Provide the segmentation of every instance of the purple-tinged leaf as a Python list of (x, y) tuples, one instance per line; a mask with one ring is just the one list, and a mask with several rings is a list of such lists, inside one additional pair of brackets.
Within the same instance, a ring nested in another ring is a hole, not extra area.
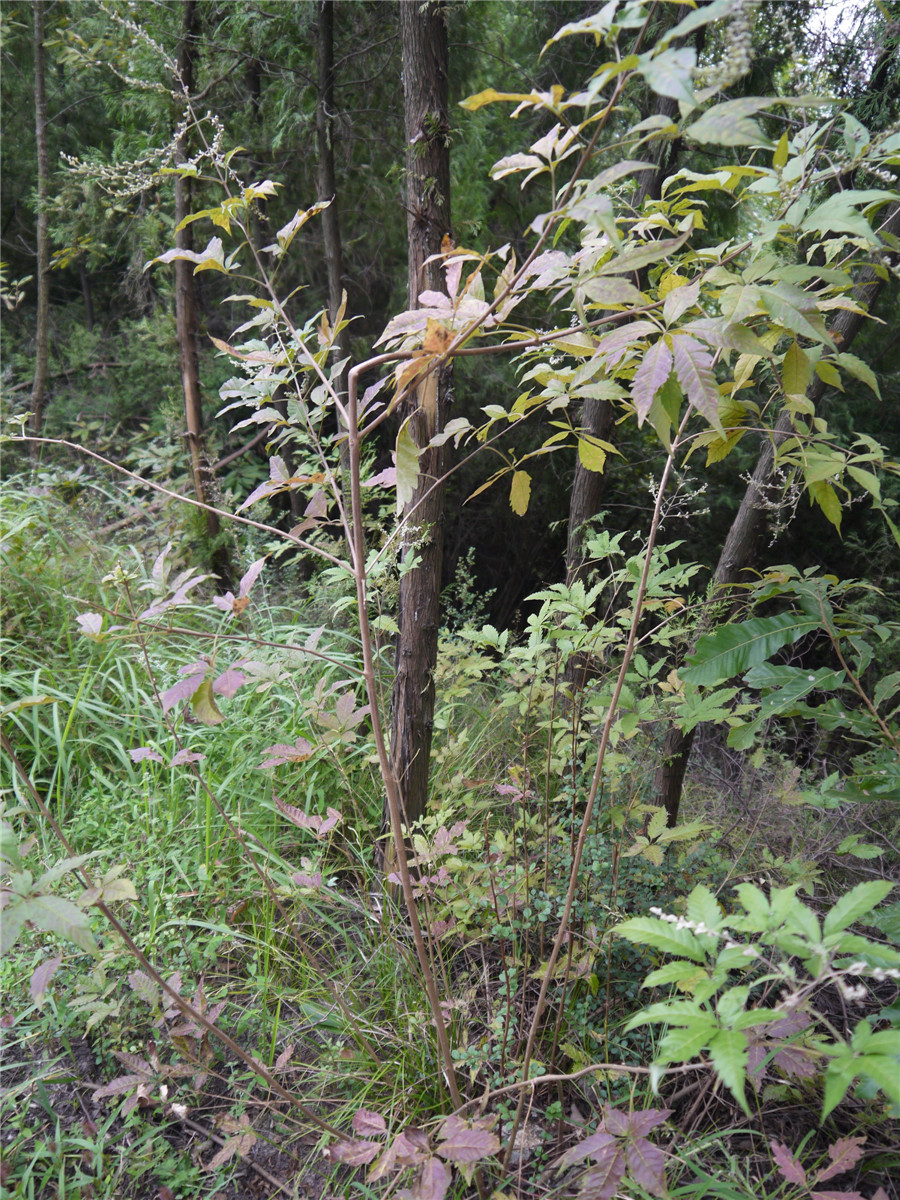
[(236, 511), (239, 513), (260, 500), (274, 495), (285, 489), (285, 485), (280, 483), (269, 480), (259, 484), (242, 503)]
[(434, 838), (433, 847), (436, 855), (456, 853), (458, 848), (451, 833), (445, 826), (441, 826), (436, 832)]
[(595, 1156), (597, 1165), (580, 1178), (578, 1195), (581, 1200), (612, 1200), (626, 1171), (626, 1160), (622, 1144), (611, 1138), (612, 1143), (604, 1153)]
[(378, 1155), (382, 1148), (381, 1143), (355, 1139), (345, 1139), (337, 1142), (328, 1149), (328, 1155), (332, 1160), (351, 1166), (358, 1166), (368, 1164)]
[(769, 1144), (772, 1155), (780, 1172), (786, 1181), (804, 1187), (807, 1181), (806, 1173), (803, 1167), (793, 1156), (787, 1146), (773, 1139)]
[(247, 676), (233, 665), (214, 680), (212, 690), (214, 694), (221, 695), (227, 699), (232, 698), (238, 689), (247, 682)]
[(103, 615), (92, 612), (77, 615), (76, 620), (82, 634), (94, 640), (100, 640), (102, 631)]
[(423, 1165), (418, 1179), (411, 1192), (411, 1200), (443, 1200), (451, 1183), (452, 1170), (438, 1158), (430, 1157)]
[(839, 1139), (833, 1144), (828, 1147), (828, 1153), (831, 1160), (830, 1165), (817, 1173), (815, 1182), (820, 1183), (832, 1178), (849, 1170), (859, 1161), (863, 1154), (866, 1141), (865, 1137), (848, 1137)]
[(364, 488), (371, 487), (396, 487), (397, 475), (396, 468), (392, 466), (384, 469), (368, 479), (360, 482), (360, 487)]
[(463, 1128), (454, 1130), (449, 1137), (442, 1131), (443, 1140), (437, 1149), (437, 1153), (452, 1162), (471, 1163), (496, 1154), (500, 1148), (500, 1141), (493, 1133), (483, 1129), (470, 1128), (463, 1124)]
[(628, 1118), (628, 1135), (633, 1138), (644, 1137), (653, 1129), (664, 1123), (672, 1114), (673, 1110), (669, 1109), (658, 1110), (654, 1109), (632, 1111)]
[(169, 764), (170, 767), (174, 767), (198, 762), (204, 759), (205, 755), (184, 748), (180, 750), (174, 755)]
[(253, 563), (240, 581), (239, 588), (239, 595), (241, 598), (248, 596), (255, 582), (266, 563), (265, 555)]
[(322, 874), (320, 871), (315, 873), (297, 872), (291, 875), (291, 880), (296, 886), (316, 890), (322, 885)]
[[(397, 1134), (391, 1143), (371, 1169), (367, 1177), (369, 1182), (375, 1182), (394, 1169), (416, 1165), (431, 1157), (427, 1139), (420, 1130), (410, 1128)], [(420, 1141), (424, 1136), (424, 1146)]]
[(331, 831), (342, 819), (341, 812), (329, 806), (326, 811), (326, 818), (317, 818), (319, 823), (318, 828), (314, 828), (315, 836), (321, 838)]
[(841, 1191), (821, 1190), (817, 1188), (809, 1192), (810, 1200), (866, 1200), (862, 1193), (856, 1190), (849, 1191), (839, 1190)]
[(40, 1008), (44, 1002), (46, 991), (54, 975), (62, 963), (62, 957), (55, 957), (40, 964), (33, 973), (30, 980), (30, 993), (32, 1002)]
[(595, 1155), (606, 1153), (616, 1140), (613, 1135), (602, 1129), (598, 1129), (587, 1138), (568, 1149), (557, 1161), (555, 1165), (557, 1170), (562, 1170)]
[(818, 1055), (813, 1051), (800, 1046), (786, 1045), (775, 1053), (773, 1061), (788, 1077), (805, 1078), (811, 1078), (819, 1072)]
[(655, 1196), (665, 1196), (667, 1193), (665, 1177), (665, 1167), (666, 1157), (663, 1151), (646, 1138), (640, 1137), (627, 1144), (626, 1157), (630, 1177), (641, 1187)]
[(354, 1132), (362, 1137), (378, 1136), (387, 1132), (386, 1120), (379, 1114), (361, 1107), (354, 1115), (351, 1122), (351, 1126)]
[(618, 1137), (627, 1136), (630, 1132), (630, 1126), (629, 1113), (607, 1105), (604, 1110), (604, 1115), (601, 1125), (605, 1131)]
[(609, 366), (615, 366), (628, 350), (637, 348), (648, 336), (659, 332), (658, 325), (648, 320), (637, 320), (614, 330), (602, 337), (599, 342), (595, 358), (603, 358)]
[(140, 999), (151, 1007), (156, 1008), (160, 1001), (160, 990), (155, 981), (142, 971), (136, 970), (128, 975), (128, 982), (133, 991)]
[(272, 745), (262, 752), (270, 756), (261, 763), (258, 769), (263, 769), (291, 762), (302, 762), (309, 758), (313, 752), (313, 746), (306, 738), (298, 737), (293, 745), (289, 745), (281, 743)]
[(149, 747), (144, 746), (133, 749), (129, 751), (129, 755), (134, 763), (149, 760), (164, 763), (163, 757), (156, 751)]
[(190, 700), (205, 681), (207, 675), (198, 673), (186, 677), (165, 691), (160, 697), (164, 714), (177, 704)]
[(654, 398), (666, 382), (672, 369), (673, 355), (662, 339), (652, 345), (645, 355), (635, 374), (632, 387), (632, 394), (639, 425), (643, 423), (649, 413)]
[(120, 1077), (95, 1090), (91, 1096), (94, 1101), (122, 1094), (131, 1090), (148, 1079), (146, 1074), (133, 1074)]
[(714, 427), (719, 427), (718, 407), (719, 395), (713, 371), (713, 360), (707, 350), (691, 335), (676, 333), (671, 335), (675, 372), (681, 387), (696, 410)]
[(217, 596), (213, 597), (212, 603), (218, 608), (227, 613), (235, 613), (237, 601), (232, 592), (228, 591), (224, 596)]
[(289, 1043), (279, 1055), (274, 1065), (275, 1071), (283, 1071), (288, 1065), (295, 1051), (296, 1047), (294, 1043)]
[(303, 829), (308, 830), (317, 829), (323, 818), (308, 815), (301, 809), (281, 800), (278, 796), (273, 796), (275, 807), (294, 824)]

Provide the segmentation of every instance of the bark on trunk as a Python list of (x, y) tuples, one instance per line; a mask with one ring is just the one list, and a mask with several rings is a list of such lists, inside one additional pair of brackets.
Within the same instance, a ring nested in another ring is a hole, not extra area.
[[(740, 582), (754, 561), (760, 538), (765, 526), (765, 516), (771, 496), (771, 476), (776, 449), (792, 431), (790, 417), (784, 412), (769, 435), (763, 440), (755, 469), (726, 538), (713, 578), (717, 599)], [(656, 779), (657, 804), (665, 807), (669, 826), (676, 825), (679, 815), (684, 779), (696, 730), (686, 733), (673, 724), (666, 731)], [(830, 329), (838, 350), (847, 350), (866, 319), (859, 313), (840, 309)], [(872, 268), (865, 268), (858, 278), (854, 299), (870, 312), (883, 284)], [(896, 236), (900, 231), (900, 205), (889, 214), (881, 232)], [(814, 405), (820, 401), (825, 390), (825, 383), (816, 375), (806, 393)], [(692, 646), (686, 656), (693, 652), (697, 639), (709, 628), (706, 614), (699, 623)]]
[(49, 358), (49, 284), (50, 264), (49, 219), (47, 209), (49, 170), (49, 160), (47, 140), (47, 115), (44, 44), (45, 0), (33, 0), (34, 28), (34, 84), (35, 130), (37, 158), (37, 223), (36, 227), (37, 255), (36, 273), (37, 299), (35, 348), (35, 365), (31, 397), (32, 427), (35, 436), (41, 436), (43, 426)]
[[(401, 577), (396, 675), (392, 698), (391, 760), (401, 791), (406, 822), (416, 821), (426, 810), (435, 695), (433, 674), (437, 655), (443, 539), (444, 485), (433, 486), (446, 472), (447, 448), (425, 449), (432, 435), (444, 427), (449, 396), (450, 370), (446, 368), (429, 377), (412, 396), (401, 419), (411, 412), (409, 428), (416, 445), (422, 448), (419, 461), (419, 484), (405, 512), (411, 514), (403, 536), (403, 558), (418, 557), (418, 565)], [(410, 308), (417, 307), (419, 293), (425, 289), (444, 291), (444, 280), (439, 261), (426, 264), (427, 259), (441, 251), (443, 238), (450, 230), (449, 186), (448, 43), (443, 3), (400, 0), (400, 19), (405, 122), (409, 258), (408, 285)]]
[[(197, 500), (206, 505), (213, 504), (212, 475), (205, 448), (197, 340), (197, 311), (196, 282), (192, 263), (182, 259), (175, 259), (176, 333), (179, 351), (184, 400), (186, 428), (194, 493)], [(187, 99), (194, 89), (197, 14), (195, 0), (182, 0), (182, 32), (177, 56), (178, 85)], [(206, 536), (212, 548), (211, 561), (214, 570), (226, 581), (230, 580), (231, 568), (228, 550), (215, 544), (221, 534), (218, 515), (207, 509), (205, 513)], [(191, 212), (191, 192), (189, 179), (175, 176), (175, 218), (177, 227)], [(193, 251), (193, 223), (176, 231), (176, 248)], [(175, 150), (175, 164), (186, 162), (189, 156), (188, 135), (186, 130), (178, 137)]]
[[(317, 40), (317, 65), (318, 87), (316, 117), (318, 168), (318, 200), (331, 200), (331, 205), (321, 214), (328, 283), (328, 309), (330, 321), (334, 324), (341, 306), (344, 290), (344, 268), (334, 160), (334, 121), (335, 113), (334, 90), (334, 0), (319, 0)], [(338, 360), (348, 360), (350, 356), (350, 340), (349, 327), (336, 335), (335, 350)], [(346, 393), (348, 361), (334, 382), (336, 389), (343, 397)], [(349, 451), (345, 437), (340, 443), (340, 456), (343, 473), (349, 468)]]

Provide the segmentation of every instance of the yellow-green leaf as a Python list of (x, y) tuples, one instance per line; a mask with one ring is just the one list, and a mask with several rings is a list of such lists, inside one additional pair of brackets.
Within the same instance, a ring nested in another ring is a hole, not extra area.
[(214, 726), (222, 723), (224, 717), (216, 705), (212, 691), (212, 679), (206, 678), (199, 686), (193, 694), (190, 702), (197, 720), (208, 726)]
[(830, 483), (823, 481), (815, 481), (809, 485), (810, 496), (819, 506), (823, 513), (832, 525), (839, 531), (842, 517), (842, 506), (834, 488)]
[(398, 434), (396, 450), (396, 469), (397, 509), (398, 515), (402, 515), (412, 498), (418, 484), (419, 472), (419, 462), (418, 451), (412, 437), (408, 418), (402, 426)]
[(578, 451), (580, 464), (588, 471), (600, 473), (604, 470), (607, 453), (596, 440), (581, 436), (578, 440)]
[(782, 369), (783, 384), (785, 393), (789, 395), (804, 395), (809, 385), (811, 376), (811, 369), (809, 359), (795, 340), (785, 354)]
[(788, 134), (786, 131), (780, 138), (773, 156), (772, 164), (774, 168), (778, 169), (783, 168), (787, 161), (789, 150), (789, 143)]
[(523, 516), (527, 511), (530, 499), (531, 483), (531, 477), (527, 472), (517, 470), (513, 474), (510, 492), (510, 507), (518, 515)]

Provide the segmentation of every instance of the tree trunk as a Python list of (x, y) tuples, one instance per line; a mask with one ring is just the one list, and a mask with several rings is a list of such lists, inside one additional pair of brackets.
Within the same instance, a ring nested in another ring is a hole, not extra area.
[[(205, 448), (197, 340), (197, 298), (193, 263), (183, 259), (175, 259), (176, 330), (183, 387), (186, 427), (194, 492), (197, 500), (206, 506), (213, 503), (212, 475)], [(177, 59), (177, 84), (187, 100), (193, 91), (196, 44), (196, 0), (182, 0), (182, 30)], [(205, 509), (206, 536), (211, 548), (211, 565), (226, 583), (231, 577), (231, 565), (227, 549), (215, 543), (220, 539), (220, 523), (217, 514)], [(191, 192), (189, 179), (175, 175), (175, 219), (177, 228), (191, 212)], [(193, 223), (176, 231), (176, 248), (193, 251)], [(188, 160), (188, 133), (186, 128), (177, 139), (175, 150), (176, 165)]]
[[(770, 435), (764, 438), (756, 466), (726, 538), (713, 578), (718, 600), (739, 582), (753, 562), (764, 526), (769, 497), (770, 479), (776, 449), (793, 430), (788, 413), (782, 413)], [(675, 725), (670, 725), (666, 732), (656, 779), (657, 804), (665, 807), (669, 826), (674, 826), (678, 821), (684, 779), (696, 729), (687, 734)], [(850, 346), (865, 319), (860, 313), (839, 309), (830, 331), (838, 349), (844, 352)], [(853, 299), (870, 311), (883, 285), (872, 268), (865, 268), (859, 276)], [(882, 233), (896, 236), (900, 231), (900, 206), (896, 206), (882, 227)], [(814, 405), (819, 402), (825, 390), (824, 382), (816, 375), (807, 390), (807, 396)], [(698, 639), (708, 628), (708, 609), (700, 621), (691, 647), (686, 656), (692, 653)]]
[[(333, 57), (334, 35), (334, 0), (319, 0), (317, 39), (317, 92), (316, 125), (318, 165), (318, 197), (320, 201), (331, 200), (331, 205), (321, 213), (328, 282), (328, 309), (330, 321), (334, 324), (341, 306), (344, 292), (344, 270), (340, 222), (334, 163), (334, 61)], [(342, 396), (346, 394), (350, 352), (349, 327), (336, 335), (335, 346), (337, 357), (346, 364), (334, 382), (336, 389)], [(349, 448), (345, 437), (340, 444), (340, 458), (344, 475), (349, 466)]]
[(37, 298), (34, 375), (31, 395), (32, 427), (35, 436), (41, 436), (43, 425), (49, 357), (49, 288), (50, 258), (48, 202), (49, 162), (47, 138), (47, 114), (44, 47), (45, 0), (33, 0), (34, 30), (34, 84), (35, 130), (37, 161), (37, 224), (36, 228), (37, 254), (36, 274)]
[[(419, 564), (404, 574), (400, 582), (399, 629), (395, 682), (392, 697), (391, 760), (400, 787), (407, 823), (420, 818), (426, 810), (435, 695), (433, 674), (437, 655), (443, 539), (444, 484), (433, 485), (445, 475), (447, 447), (426, 449), (431, 436), (444, 427), (449, 399), (450, 370), (446, 367), (424, 381), (407, 403), (401, 419), (409, 418), (409, 428), (415, 444), (420, 448), (419, 483), (403, 515), (409, 515), (401, 544), (405, 561), (415, 556)], [(450, 231), (448, 83), (448, 42), (443, 3), (400, 0), (400, 19), (405, 123), (409, 260), (408, 287), (410, 308), (417, 307), (419, 293), (425, 289), (444, 291), (444, 281), (440, 262), (425, 262), (441, 251), (443, 239)]]

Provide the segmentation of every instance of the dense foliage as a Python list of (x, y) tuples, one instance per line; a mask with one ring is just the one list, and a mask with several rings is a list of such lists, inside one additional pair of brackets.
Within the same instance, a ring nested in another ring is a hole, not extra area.
[(3, 484), (2, 905), (4, 1196), (492, 1196), (893, 1197), (900, 1168), (893, 1123), (900, 1112), (900, 818), (900, 346), (897, 341), (900, 258), (900, 11), (895, 3), (612, 0), (608, 3), (138, 0), (7, 2), (3, 7)]

